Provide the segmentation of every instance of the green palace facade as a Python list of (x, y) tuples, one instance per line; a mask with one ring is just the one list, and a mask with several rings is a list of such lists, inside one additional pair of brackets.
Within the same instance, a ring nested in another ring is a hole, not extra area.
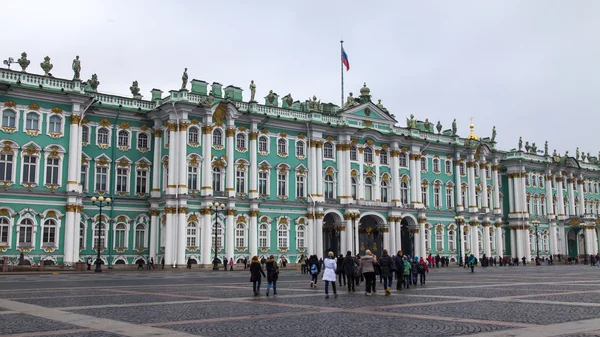
[[(312, 98), (296, 101), (291, 94), (281, 97), (271, 90), (258, 102), (255, 83), (251, 82), (246, 100), (241, 87), (193, 79), (188, 83), (187, 70), (183, 75), (181, 88), (164, 92), (154, 88), (149, 99), (142, 97), (137, 81), (132, 84), (130, 97), (101, 94), (96, 73), (88, 81), (79, 80), (80, 59), (73, 60), (74, 80), (52, 77), (49, 57), (40, 64), (44, 74), (31, 74), (25, 52), (18, 62), (22, 70), (0, 69), (0, 252), (13, 263), (22, 251), (28, 263), (37, 264), (41, 261), (68, 265), (95, 256), (99, 246), (104, 264), (132, 264), (149, 257), (173, 266), (185, 264), (190, 257), (193, 263), (210, 266), (215, 256), (236, 259), (274, 254), (294, 262), (303, 254), (362, 252), (369, 248), (379, 256), (384, 248), (419, 256), (440, 254), (456, 261), (460, 255), (527, 257), (557, 255), (598, 254), (597, 220), (600, 210), (600, 161), (589, 154), (557, 155), (527, 143), (509, 151), (497, 148), (494, 129), (490, 137), (477, 137), (473, 123), (463, 137), (458, 134), (455, 120), (450, 128), (409, 117), (402, 127), (380, 101), (375, 104), (366, 84), (341, 107)], [(94, 196), (112, 197), (113, 202), (100, 213), (90, 200)], [(218, 212), (209, 206), (216, 202), (224, 208)]]

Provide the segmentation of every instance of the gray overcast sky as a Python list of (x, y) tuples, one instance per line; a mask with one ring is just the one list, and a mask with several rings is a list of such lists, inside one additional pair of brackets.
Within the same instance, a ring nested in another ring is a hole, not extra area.
[(410, 112), (420, 120), (441, 121), (445, 130), (456, 117), (460, 136), (468, 135), (469, 116), (473, 116), (478, 136), (490, 136), (493, 124), (497, 127), (499, 148), (507, 150), (516, 147), (519, 135), (542, 148), (545, 139), (549, 140), (551, 150), (575, 152), (575, 146), (596, 156), (600, 148), (596, 137), (600, 104), (600, 1), (527, 1), (270, 1), (116, 1), (5, 1), (2, 5), (3, 45), (1, 59), (27, 51), (32, 62), (28, 70), (41, 73), (39, 65), (45, 55), (52, 57), (54, 76), (72, 78), (71, 61), (78, 54), (82, 61), (82, 78), (87, 79), (95, 72), (100, 77), (100, 91), (130, 95), (128, 88), (133, 80), (138, 80), (144, 96), (149, 99), (151, 88), (178, 89), (183, 68), (187, 66), (190, 78), (243, 87), (245, 100), (249, 99), (248, 85), (252, 78), (257, 84), (257, 97), (264, 97), (271, 88), (281, 96), (291, 93), (294, 98), (304, 100), (313, 94), (325, 102), (340, 104), (340, 40), (342, 36), (352, 69), (344, 74), (346, 92), (357, 92), (365, 81), (370, 88), (375, 103), (379, 98), (403, 126)]

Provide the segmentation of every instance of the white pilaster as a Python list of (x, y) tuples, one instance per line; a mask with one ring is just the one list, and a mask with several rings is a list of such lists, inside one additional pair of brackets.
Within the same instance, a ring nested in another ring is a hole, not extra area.
[(235, 243), (234, 239), (235, 227), (235, 219), (234, 221), (235, 210), (230, 208), (226, 212), (227, 215), (226, 220), (226, 228), (225, 232), (226, 236), (225, 248), (227, 258), (234, 258), (235, 263), (234, 253)]
[(580, 213), (575, 215), (581, 216), (585, 214), (586, 213), (585, 202), (585, 196), (583, 187), (584, 181), (583, 177), (580, 175), (576, 182), (577, 182), (578, 203), (579, 212)]
[[(420, 160), (422, 156), (421, 154), (420, 154), (416, 156), (415, 165), (416, 171), (415, 169), (416, 177), (415, 175), (416, 195), (416, 201), (417, 199), (416, 207), (420, 209), (425, 208), (425, 203), (424, 205), (425, 200), (423, 200), (421, 190), (422, 184), (421, 173)], [(425, 247), (423, 246), (422, 248), (424, 252), (425, 251)], [(422, 236), (424, 239), (424, 233), (423, 231)]]
[[(488, 163), (483, 162), (479, 164), (480, 170), (480, 178), (481, 198), (481, 202), (482, 212), (486, 213), (489, 212), (489, 207), (487, 193), (487, 171), (486, 169), (488, 165)], [(488, 257), (491, 255), (487, 254), (486, 256)]]
[(336, 182), (338, 200), (343, 204), (347, 203), (346, 192), (346, 187), (348, 186), (349, 178), (346, 178), (344, 151), (343, 150), (344, 144), (338, 143), (336, 146), (336, 162), (338, 171), (337, 174), (337, 184)]
[(310, 256), (314, 254), (315, 254), (316, 248), (315, 249), (316, 240), (315, 235), (316, 237), (315, 228), (315, 221), (313, 217), (311, 212), (310, 215), (308, 219), (307, 228), (307, 255)]
[(153, 160), (152, 171), (152, 178), (151, 197), (155, 198), (159, 198), (161, 193), (161, 171), (162, 165), (161, 161), (162, 137), (162, 130), (154, 129), (152, 133), (154, 137)]
[[(79, 139), (79, 124), (81, 117), (78, 115), (73, 115), (70, 119), (71, 123), (70, 128), (69, 148), (67, 149), (68, 153), (67, 192), (79, 191), (79, 183), (80, 177), (77, 176), (78, 168), (76, 167), (81, 165), (81, 155), (79, 155), (79, 149), (82, 145)], [(72, 252), (70, 257), (72, 260)], [(74, 221), (74, 217), (72, 220)]]
[(574, 178), (571, 177), (567, 179), (567, 187), (569, 200), (569, 214), (572, 216), (577, 216), (577, 214), (575, 214), (575, 206), (574, 185)]
[(425, 260), (426, 254), (426, 244), (425, 239), (426, 241), (425, 234), (425, 222), (421, 221), (419, 223), (419, 257), (423, 257)]
[(529, 229), (524, 229), (523, 231), (525, 250), (525, 254), (528, 264), (531, 260), (531, 247), (529, 237)]
[(375, 176), (373, 190), (374, 188), (373, 194), (375, 201), (381, 201), (380, 177), (380, 150), (376, 150), (375, 149), (374, 154)]
[(473, 254), (478, 260), (480, 256), (479, 244), (478, 231), (478, 223), (476, 220), (475, 222), (471, 222), (470, 226), (471, 242), (471, 254)]
[(323, 240), (323, 217), (324, 215), (320, 210), (319, 213), (316, 213), (315, 223), (316, 223), (315, 229), (316, 231), (316, 253), (319, 258), (324, 258), (323, 253), (324, 255)]
[[(354, 234), (353, 221), (348, 218), (345, 220), (346, 224), (346, 234), (347, 232), (346, 239), (347, 243), (346, 248), (346, 250), (350, 250), (352, 253), (352, 255), (355, 255), (356, 245), (355, 246), (354, 241), (353, 232)], [(344, 254), (346, 254), (346, 251), (343, 251)]]
[[(226, 130), (226, 159), (227, 163), (226, 172), (226, 193), (228, 197), (235, 197), (236, 193), (234, 186), (235, 171), (234, 158), (234, 148), (235, 146), (234, 141), (235, 129), (231, 124)], [(227, 253), (226, 255), (228, 258), (234, 255)], [(233, 121), (227, 122), (233, 124)]]
[(172, 264), (179, 265), (185, 265), (186, 263), (185, 254), (187, 246), (187, 241), (186, 243), (187, 235), (187, 223), (186, 219), (187, 211), (187, 205), (186, 200), (179, 200), (179, 205), (177, 217), (177, 242), (176, 259)]
[[(553, 210), (554, 208), (553, 202), (552, 183), (552, 177), (550, 172), (547, 172), (546, 176), (545, 177), (545, 184), (546, 196), (545, 200), (546, 204), (546, 210), (547, 216), (549, 220), (555, 219), (556, 215)], [(551, 244), (551, 254), (556, 254), (556, 250), (552, 248), (552, 239), (550, 240)], [(550, 224), (552, 227), (552, 222)], [(554, 248), (556, 248), (555, 245)]]
[[(249, 141), (250, 164), (250, 174), (249, 181), (250, 185), (249, 190), (249, 199), (257, 199), (258, 197), (257, 176), (258, 178), (257, 168), (258, 170), (257, 151), (258, 151), (257, 146), (257, 135), (258, 135), (257, 131), (253, 129), (249, 136), (250, 142)], [(251, 255), (254, 256), (253, 254), (251, 251)]]
[[(81, 222), (81, 213), (82, 209), (83, 209), (81, 205), (77, 205), (79, 206), (76, 206), (74, 234), (73, 259), (74, 262), (79, 262), (80, 260), (80, 230), (79, 230)], [(82, 200), (77, 201), (80, 203), (81, 201)]]
[(202, 256), (201, 255), (202, 264), (207, 266), (212, 264), (212, 257), (211, 250), (213, 237), (212, 232), (212, 219), (211, 212), (206, 208), (202, 217), (203, 217), (201, 234), (202, 238), (201, 252)]
[(496, 240), (496, 255), (498, 258), (502, 258), (504, 254), (503, 247), (504, 243), (502, 239), (502, 224), (503, 223), (499, 222), (494, 224), (495, 228), (494, 229), (494, 233)]
[[(208, 196), (213, 194), (212, 183), (212, 160), (211, 156), (212, 142), (212, 134), (213, 126), (208, 124), (202, 127), (202, 150), (203, 156), (202, 169), (201, 196)], [(251, 154), (255, 151), (252, 151), (251, 153)]]
[(515, 240), (516, 253), (516, 257), (520, 260), (524, 256), (523, 247), (523, 234), (521, 229), (515, 229), (514, 231), (516, 235)]
[[(250, 217), (249, 240), (249, 251), (251, 256), (255, 256), (258, 255), (258, 217), (259, 211), (255, 209), (250, 211)], [(309, 219), (308, 223), (309, 227), (309, 233), (311, 225)], [(310, 247), (310, 242), (308, 242), (306, 246)]]
[(396, 144), (394, 144), (394, 148), (390, 152), (391, 165), (392, 193), (391, 200), (394, 206), (400, 206), (400, 186), (399, 163), (399, 151)]
[(75, 219), (75, 204), (68, 204), (66, 207), (67, 211), (66, 214), (66, 218), (64, 231), (63, 252), (64, 250), (63, 263), (67, 265), (71, 265), (74, 261), (73, 256), (74, 241)]
[(555, 221), (551, 221), (548, 225), (548, 236), (550, 240), (550, 255), (554, 255), (558, 254), (556, 242), (556, 223)]
[(178, 134), (177, 130), (178, 126), (176, 121), (169, 121), (168, 126), (170, 135), (169, 138), (169, 167), (167, 179), (167, 194), (173, 195), (176, 194), (177, 182), (176, 178), (178, 174), (177, 167), (178, 167), (177, 158)]
[(468, 193), (469, 203), (468, 207), (469, 212), (478, 212), (476, 196), (476, 187), (475, 176), (474, 165), (476, 165), (476, 162), (470, 161), (467, 164)]
[(311, 140), (309, 145), (310, 145), (308, 154), (309, 174), (308, 185), (309, 183), (309, 195), (313, 197), (313, 198), (318, 197), (317, 178), (317, 162), (316, 145), (316, 141)]
[(175, 257), (174, 244), (174, 231), (175, 221), (174, 219), (176, 215), (175, 212), (175, 208), (165, 207), (166, 218), (165, 231), (164, 236), (165, 234), (165, 251), (164, 253), (165, 265), (172, 265), (174, 261)]
[[(323, 147), (323, 143), (324, 142), (320, 141), (317, 143), (316, 152), (316, 171), (317, 193), (320, 198), (324, 198), (323, 183), (323, 156), (322, 151)], [(321, 255), (324, 252), (320, 252)]]
[[(190, 122), (185, 120), (181, 120), (179, 124), (178, 140), (176, 152), (177, 158), (178, 182), (177, 180), (178, 195), (185, 195), (188, 193), (187, 180), (187, 130)], [(181, 262), (179, 259), (178, 264), (185, 264), (185, 262)], [(186, 231), (185, 225), (182, 231)], [(183, 222), (185, 224), (185, 217)], [(185, 250), (183, 252), (185, 255)], [(184, 245), (185, 247), (185, 240)]]
[(483, 225), (483, 232), (482, 230), (483, 242), (484, 254), (485, 254), (487, 258), (492, 257), (491, 252), (490, 231), (490, 223), (488, 222), (484, 222)]
[(509, 215), (512, 214), (517, 213), (516, 206), (515, 208), (516, 203), (515, 202), (516, 198), (514, 186), (514, 179), (512, 174), (508, 174), (508, 185), (509, 193), (508, 197), (509, 203)]
[(411, 153), (409, 156), (409, 168), (410, 172), (411, 182), (410, 194), (411, 204), (417, 207), (418, 201), (417, 195), (420, 194), (420, 182), (417, 175), (417, 163), (415, 159), (415, 155)]
[(461, 160), (458, 154), (457, 155), (455, 161), (454, 175), (455, 181), (455, 186), (454, 190), (455, 194), (455, 199), (456, 209), (458, 212), (462, 212), (469, 205), (463, 205), (462, 195), (461, 194), (462, 188), (460, 170), (460, 166)]
[(153, 209), (149, 210), (151, 215), (149, 233), (150, 237), (149, 250), (149, 256), (154, 258), (154, 262), (158, 263), (158, 259), (157, 255), (158, 251), (158, 227), (159, 211), (155, 208), (159, 205), (152, 205)]
[[(360, 200), (364, 200), (365, 196), (365, 192), (364, 183), (365, 180), (364, 175), (364, 148), (360, 147), (358, 149), (357, 157), (358, 155), (359, 169), (359, 173), (357, 178), (358, 190), (358, 199)], [(358, 237), (357, 235), (357, 239), (358, 241)]]
[(500, 196), (499, 198), (500, 190), (500, 180), (498, 170), (498, 166), (496, 162), (492, 165), (492, 171), (493, 193), (493, 204), (494, 208), (493, 213), (498, 215), (502, 214), (502, 205), (500, 205)]
[(388, 217), (388, 221), (389, 233), (388, 238), (389, 236), (389, 243), (387, 248), (391, 257), (392, 256), (396, 253), (396, 245), (397, 247), (396, 240), (396, 227), (395, 218), (393, 217)]
[(514, 258), (519, 256), (518, 251), (519, 253), (518, 245), (516, 244), (517, 240), (516, 235), (517, 237), (516, 230), (511, 228), (510, 231), (510, 237), (511, 253), (511, 257)]

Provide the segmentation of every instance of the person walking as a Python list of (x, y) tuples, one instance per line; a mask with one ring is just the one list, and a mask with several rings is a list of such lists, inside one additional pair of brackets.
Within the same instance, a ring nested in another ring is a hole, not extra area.
[(305, 256), (303, 254), (300, 258), (301, 270), (301, 274), (307, 274), (307, 260)]
[(371, 292), (375, 282), (375, 261), (370, 250), (366, 250), (365, 255), (361, 259), (361, 271), (364, 276), (365, 282), (365, 296), (371, 296), (372, 294)]
[(403, 251), (399, 250), (394, 258), (396, 277), (397, 281), (396, 288), (397, 291), (400, 291), (404, 282), (404, 278), (403, 273), (404, 265), (402, 256), (402, 252)]
[(417, 272), (419, 276), (420, 285), (424, 285), (426, 280), (426, 275), (427, 265), (423, 259), (421, 258), (417, 266)]
[[(344, 257), (341, 253), (337, 259), (336, 266), (336, 272), (338, 276), (339, 284), (340, 288), (341, 287), (346, 284), (346, 275), (344, 271), (343, 265)], [(343, 285), (342, 283), (343, 280)]]
[(310, 283), (311, 288), (317, 288), (317, 285), (318, 275), (320, 272), (320, 264), (318, 259), (316, 255), (312, 255), (309, 259), (308, 264), (309, 271), (311, 275), (311, 285)]
[(348, 292), (352, 291), (353, 293), (355, 290), (355, 277), (354, 279), (355, 270), (358, 266), (355, 262), (354, 258), (352, 256), (351, 251), (347, 251), (347, 254), (342, 263), (342, 269), (341, 273), (344, 273), (347, 279)]
[[(192, 261), (191, 257), (192, 256), (188, 257), (187, 264), (186, 268), (189, 269), (191, 269)], [(164, 268), (164, 257), (163, 259), (163, 270)]]
[(379, 261), (379, 265), (381, 272), (381, 278), (383, 278), (383, 282), (385, 294), (388, 297), (391, 293), (391, 287), (393, 276), (394, 271), (395, 273), (395, 263), (392, 258), (388, 254), (387, 249), (384, 249), (381, 257)]
[(403, 258), (403, 267), (404, 285), (408, 290), (411, 283), (411, 265), (409, 261), (408, 263), (408, 259), (405, 255)]
[(230, 257), (229, 264), (229, 270), (232, 271), (233, 271), (234, 262), (232, 257), (231, 259)]
[(254, 297), (259, 296), (260, 291), (261, 279), (262, 279), (261, 275), (265, 277), (266, 277), (265, 273), (259, 261), (258, 256), (254, 256), (251, 261), (250, 268), (250, 272), (251, 276), (249, 281), (253, 283), (253, 287)]
[(331, 250), (326, 258), (323, 262), (324, 269), (322, 279), (325, 283), (325, 298), (328, 299), (329, 297), (328, 291), (329, 289), (329, 283), (331, 283), (334, 297), (337, 297), (336, 284), (336, 268), (337, 266), (334, 254)]
[(279, 268), (277, 263), (273, 255), (269, 255), (271, 256), (267, 259), (266, 265), (266, 269), (267, 279), (268, 283), (266, 291), (266, 295), (268, 298), (270, 289), (273, 287), (273, 295), (277, 297), (277, 282), (279, 274)]
[(88, 257), (87, 262), (87, 270), (91, 270), (92, 258), (90, 257)]
[(474, 267), (476, 263), (476, 259), (472, 253), (469, 258), (469, 260), (468, 264), (470, 268), (472, 273), (474, 272)]

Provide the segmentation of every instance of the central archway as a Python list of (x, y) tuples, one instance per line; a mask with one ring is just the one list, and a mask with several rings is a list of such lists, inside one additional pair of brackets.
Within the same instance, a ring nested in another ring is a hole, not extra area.
[(341, 230), (344, 223), (342, 218), (337, 213), (331, 212), (325, 215), (323, 219), (323, 247), (324, 251), (322, 256), (327, 256), (328, 251), (332, 251), (337, 256), (342, 253), (341, 250)]
[(414, 246), (414, 232), (411, 231), (411, 229), (416, 227), (416, 224), (412, 218), (404, 216), (401, 221), (401, 240), (402, 250), (403, 254), (413, 256), (415, 255)]
[(374, 255), (381, 256), (383, 249), (389, 247), (383, 247), (383, 237), (385, 222), (384, 218), (378, 215), (370, 214), (365, 214), (360, 218), (359, 229), (359, 254), (364, 256), (366, 250), (370, 250)]

